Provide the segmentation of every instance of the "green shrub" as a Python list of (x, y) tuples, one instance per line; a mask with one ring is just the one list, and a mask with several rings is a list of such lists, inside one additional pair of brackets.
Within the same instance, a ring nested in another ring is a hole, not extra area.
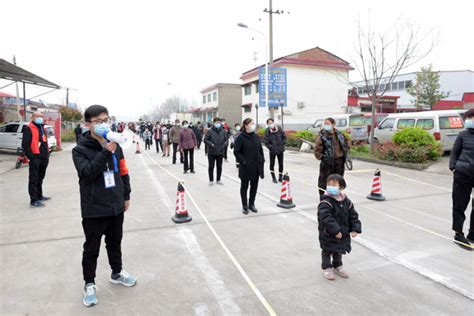
[(312, 142), (314, 143), (316, 139), (316, 135), (311, 131), (307, 130), (303, 130), (295, 133), (295, 137), (296, 137), (299, 139), (303, 139), (307, 141)]
[(394, 161), (398, 161), (412, 163), (425, 163), (428, 161), (435, 161), (440, 157), (441, 153), (441, 148), (440, 144), (436, 143), (418, 147), (412, 146), (403, 146), (389, 142), (385, 144), (381, 145), (376, 145), (375, 149), (374, 154), (377, 158), (384, 160)]
[(75, 142), (76, 140), (74, 130), (70, 129), (65, 129), (61, 130), (61, 141), (64, 142)]
[(266, 128), (260, 128), (259, 130), (258, 128), (257, 134), (260, 138), (264, 138)]
[(345, 136), (348, 141), (349, 145), (350, 144), (352, 143), (352, 139), (351, 134), (350, 134), (346, 131), (341, 131), (341, 133)]
[(300, 139), (296, 136), (297, 132), (298, 131), (292, 130), (286, 130), (285, 133), (287, 139), (286, 142), (286, 146), (291, 147), (298, 147), (302, 144), (301, 143)]
[(420, 128), (405, 128), (400, 131), (396, 132), (392, 138), (394, 144), (400, 146), (400, 155), (402, 155), (404, 160), (420, 160), (424, 158), (427, 160), (437, 160), (442, 154), (442, 149), (441, 144), (437, 142), (431, 134)]
[(354, 154), (369, 154), (370, 152), (370, 146), (368, 145), (358, 145), (360, 146), (355, 146), (351, 147), (351, 153)]

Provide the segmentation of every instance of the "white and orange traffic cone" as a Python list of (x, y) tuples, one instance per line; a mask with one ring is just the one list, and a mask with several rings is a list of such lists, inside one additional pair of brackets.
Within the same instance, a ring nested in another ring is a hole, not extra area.
[(285, 173), (283, 176), (282, 183), (281, 194), (279, 203), (277, 203), (277, 206), (283, 208), (288, 209), (292, 208), (296, 206), (293, 202), (292, 195), (291, 197), (290, 183), (290, 179), (288, 173)]
[(178, 224), (189, 222), (193, 219), (192, 218), (188, 213), (186, 206), (185, 195), (185, 189), (183, 185), (183, 182), (179, 181), (178, 183), (177, 194), (176, 205), (175, 214), (172, 218), (173, 222), (177, 223)]
[(385, 198), (382, 194), (381, 174), (380, 170), (376, 169), (373, 180), (370, 194), (367, 197), (368, 199), (378, 201), (383, 201), (386, 199)]
[(140, 145), (139, 141), (137, 141), (136, 144), (136, 150), (135, 154), (141, 154)]

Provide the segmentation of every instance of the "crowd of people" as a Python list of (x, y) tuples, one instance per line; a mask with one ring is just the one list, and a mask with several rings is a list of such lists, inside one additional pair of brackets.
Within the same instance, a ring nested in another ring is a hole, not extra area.
[[(125, 157), (120, 145), (103, 138), (104, 133), (113, 128), (122, 133), (125, 129), (126, 123), (110, 124), (107, 108), (95, 104), (85, 110), (85, 125), (76, 127), (77, 144), (72, 153), (74, 163), (79, 179), (82, 222), (85, 238), (82, 263), (85, 284), (83, 302), (87, 307), (97, 304), (95, 274), (101, 239), (104, 234), (111, 272), (110, 282), (127, 286), (135, 286), (137, 279), (122, 269), (121, 241), (123, 234), (124, 213), (129, 209), (131, 192), (130, 179)], [(209, 185), (223, 185), (222, 176), (223, 162), (228, 160), (228, 146), (233, 152), (240, 182), (240, 195), (243, 214), (257, 213), (256, 198), (260, 179), (264, 179), (265, 156), (261, 139), (257, 133), (257, 126), (253, 119), (248, 118), (230, 128), (224, 118), (214, 118), (212, 123), (204, 124), (177, 120), (173, 123), (128, 123), (128, 128), (145, 142), (145, 150), (151, 150), (154, 142), (156, 153), (162, 152), (162, 157), (171, 157), (172, 164), (182, 163), (184, 173), (195, 173), (194, 151), (200, 149), (203, 142), (208, 160), (208, 173)], [(361, 233), (362, 226), (354, 205), (343, 191), (347, 185), (344, 176), (344, 163), (351, 146), (350, 142), (336, 127), (334, 119), (327, 118), (314, 146), (314, 155), (320, 162), (318, 185), (319, 190), (318, 221), (319, 239), (321, 250), (321, 266), (324, 277), (329, 280), (334, 280), (336, 275), (346, 278), (350, 275), (343, 269), (342, 255), (351, 252), (351, 239)], [(468, 243), (474, 241), (473, 213), (471, 213), (470, 228), (467, 238), (463, 234), (465, 211), (468, 206), (474, 184), (474, 109), (466, 112), (466, 130), (459, 134), (452, 150), (449, 167), (454, 174), (453, 191), (453, 229), (455, 233), (455, 241), (466, 249), (471, 250)], [(22, 146), (30, 162), (28, 190), (32, 207), (43, 207), (50, 197), (43, 195), (42, 186), (49, 160), (48, 145), (41, 112), (36, 112), (24, 132)], [(286, 133), (269, 118), (262, 143), (269, 150), (269, 168), (273, 184), (283, 181)], [(274, 170), (278, 160), (278, 175)]]

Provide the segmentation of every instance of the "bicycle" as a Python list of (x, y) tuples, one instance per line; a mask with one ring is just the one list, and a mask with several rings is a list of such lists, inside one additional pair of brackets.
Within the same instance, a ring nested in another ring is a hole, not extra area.
[(350, 171), (353, 169), (353, 165), (352, 160), (349, 153), (348, 153), (346, 157), (345, 163), (345, 167)]

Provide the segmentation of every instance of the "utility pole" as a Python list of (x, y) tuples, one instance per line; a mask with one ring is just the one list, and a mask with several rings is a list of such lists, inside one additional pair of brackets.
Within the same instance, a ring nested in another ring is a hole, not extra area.
[[(16, 107), (19, 114), (20, 112), (19, 113), (20, 110), (20, 105), (19, 92), (18, 81), (15, 81), (16, 91)], [(16, 57), (14, 54), (13, 59), (13, 64), (16, 65)]]

